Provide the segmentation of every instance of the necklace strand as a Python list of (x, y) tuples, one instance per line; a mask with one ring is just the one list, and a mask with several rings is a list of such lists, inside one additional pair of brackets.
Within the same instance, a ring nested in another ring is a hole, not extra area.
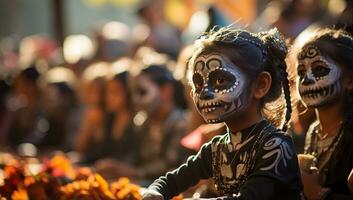
[[(262, 121), (261, 119), (261, 121), (257, 123), (251, 131), (246, 137), (244, 140), (244, 142), (247, 141), (247, 140), (256, 128)], [(230, 165), (232, 165), (235, 159), (239, 152), (239, 151), (240, 150), (236, 151), (236, 146), (243, 143), (239, 143), (235, 145), (235, 149), (234, 149), (236, 152), (231, 161)]]

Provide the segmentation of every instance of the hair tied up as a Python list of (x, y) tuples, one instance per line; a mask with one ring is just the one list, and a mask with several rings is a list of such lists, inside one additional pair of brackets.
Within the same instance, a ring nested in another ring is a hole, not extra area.
[(285, 58), (287, 54), (288, 50), (287, 49), (286, 43), (284, 39), (280, 33), (277, 28), (276, 28), (271, 29), (271, 30), (258, 33), (260, 35), (259, 36), (264, 43), (268, 52), (268, 54), (272, 55), (276, 55), (281, 60)]
[(267, 51), (267, 59), (265, 70), (267, 68), (271, 68), (271, 66), (275, 68), (279, 71), (280, 75), (280, 80), (283, 90), (285, 102), (285, 107), (286, 109), (285, 114), (284, 121), (282, 125), (282, 130), (287, 132), (288, 124), (291, 118), (292, 109), (291, 104), (291, 98), (290, 89), (287, 70), (287, 66), (285, 62), (286, 54), (287, 56), (288, 51), (285, 40), (280, 33), (276, 27), (271, 30), (259, 33), (259, 36), (264, 43), (266, 47)]

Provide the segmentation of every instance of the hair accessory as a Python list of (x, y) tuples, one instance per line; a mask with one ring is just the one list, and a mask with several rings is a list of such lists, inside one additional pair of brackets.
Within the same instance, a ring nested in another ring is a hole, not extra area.
[(243, 30), (237, 29), (233, 29), (231, 24), (230, 26), (222, 27), (216, 26), (213, 28), (208, 32), (206, 32), (201, 36), (199, 40), (202, 42), (203, 41), (215, 41), (219, 42), (237, 44), (241, 42), (244, 42), (252, 44), (260, 49), (263, 55), (263, 60), (265, 63), (267, 56), (267, 51), (266, 46), (262, 40), (255, 34)]

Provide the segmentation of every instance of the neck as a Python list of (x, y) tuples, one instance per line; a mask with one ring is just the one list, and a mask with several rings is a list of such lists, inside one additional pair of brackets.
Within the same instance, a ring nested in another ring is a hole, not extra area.
[(227, 126), (232, 133), (235, 133), (251, 126), (263, 120), (263, 117), (260, 111), (256, 107), (253, 107), (257, 109), (254, 110), (250, 109), (245, 110), (247, 111), (242, 112), (242, 114), (229, 120), (225, 122)]
[(341, 100), (337, 102), (326, 106), (322, 106), (315, 109), (316, 113), (316, 116), (320, 123), (321, 133), (322, 134), (327, 134), (330, 136), (336, 135), (339, 131), (336, 131), (340, 126), (344, 119), (344, 104)]
[(153, 116), (151, 116), (151, 121), (156, 122), (162, 122), (167, 119), (168, 116), (171, 111), (173, 110), (174, 106), (170, 104), (166, 103), (158, 110), (158, 111), (153, 114)]

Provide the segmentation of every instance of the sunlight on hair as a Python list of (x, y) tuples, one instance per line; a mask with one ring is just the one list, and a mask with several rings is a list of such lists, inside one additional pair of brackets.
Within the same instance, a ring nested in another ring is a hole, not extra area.
[(122, 58), (116, 61), (111, 64), (111, 73), (109, 74), (114, 75), (119, 74), (129, 70), (129, 68), (133, 65), (133, 61), (129, 58), (127, 57), (123, 57), (125, 58)]
[(87, 67), (83, 73), (83, 79), (89, 81), (93, 80), (97, 78), (106, 77), (108, 74), (110, 70), (110, 67), (109, 63), (103, 62), (96, 62), (98, 63), (94, 63)]
[(45, 81), (48, 83), (54, 83), (65, 82), (72, 86), (74, 86), (74, 85), (76, 81), (76, 77), (73, 71), (72, 70), (65, 67), (59, 66), (57, 66), (47, 71), (45, 75)]
[(188, 34), (192, 39), (196, 39), (196, 37), (204, 32), (207, 28), (210, 22), (210, 21), (209, 17), (207, 13), (203, 11), (198, 11), (193, 14), (190, 20), (187, 30)]
[(140, 25), (136, 25), (132, 30), (132, 34), (133, 40), (137, 42), (141, 42), (145, 40), (146, 40), (150, 33), (150, 29), (147, 25), (143, 24), (138, 24)]
[(126, 24), (116, 21), (112, 21), (105, 24), (102, 29), (102, 34), (105, 38), (110, 39), (124, 40), (128, 40), (129, 38), (130, 33), (130, 29)]
[(72, 64), (77, 62), (82, 59), (87, 59), (92, 57), (94, 53), (95, 49), (94, 45), (92, 41), (88, 36), (82, 35), (71, 35), (67, 37), (66, 37), (64, 41), (63, 48), (63, 52), (65, 61)]

